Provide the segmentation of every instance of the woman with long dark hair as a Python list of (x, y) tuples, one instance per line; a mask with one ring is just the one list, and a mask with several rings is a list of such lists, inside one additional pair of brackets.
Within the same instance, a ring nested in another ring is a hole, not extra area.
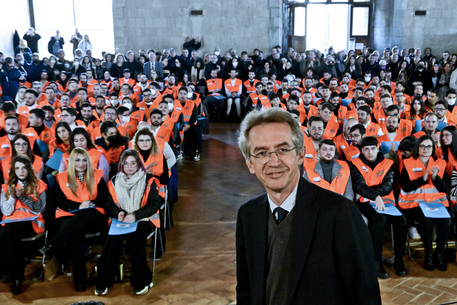
[(420, 120), (424, 119), (425, 115), (427, 112), (425, 105), (421, 97), (416, 96), (412, 99), (411, 104), (410, 110), (404, 112), (404, 117), (405, 119), (413, 121), (413, 124), (416, 120)]
[(21, 294), (24, 275), (26, 248), (21, 245), (21, 239), (32, 236), (44, 232), (45, 228), (44, 220), (42, 214), (46, 205), (46, 191), (47, 187), (45, 183), (37, 178), (29, 158), (23, 155), (17, 155), (12, 159), (11, 166), (11, 171), (7, 183), (2, 184), (0, 205), (3, 216), (3, 220), (11, 220), (11, 223), (4, 224), (0, 231), (0, 242), (1, 246), (0, 255), (0, 262), (2, 269), (7, 272), (13, 281), (12, 288), (12, 294)]
[(457, 165), (456, 163), (457, 157), (457, 126), (445, 126), (441, 132), (440, 137), (440, 142), (441, 146), (437, 151), (437, 156), (442, 158), (447, 162), (446, 173), (450, 179), (452, 175), (453, 170), (455, 170)]
[(69, 147), (70, 145), (70, 136), (72, 132), (70, 127), (67, 122), (66, 122), (61, 121), (56, 124), (55, 131), (55, 138), (50, 141), (48, 146), (49, 154), (49, 158), (53, 155), (56, 150), (59, 150), (64, 153)]
[(159, 194), (157, 186), (158, 180), (146, 172), (139, 154), (134, 150), (128, 149), (121, 154), (118, 173), (109, 181), (108, 186), (112, 199), (106, 206), (107, 215), (124, 223), (138, 223), (135, 232), (119, 235), (108, 235), (104, 245), (103, 251), (98, 265), (95, 295), (107, 295), (109, 287), (113, 286), (119, 259), (122, 249), (123, 241), (126, 240), (132, 266), (130, 279), (134, 294), (139, 295), (146, 294), (153, 285), (152, 274), (147, 262), (146, 249), (146, 240), (154, 226), (160, 227), (160, 220), (158, 211), (164, 200)]
[[(424, 246), (425, 253), (424, 268), (429, 271), (433, 271), (435, 267), (439, 270), (446, 271), (447, 267), (444, 258), (444, 251), (450, 229), (451, 222), (450, 218), (434, 218), (426, 217), (419, 204), (441, 204), (448, 208), (449, 204), (446, 193), (447, 189), (447, 185), (443, 178), (445, 173), (446, 166), (446, 162), (442, 159), (437, 158), (435, 150), (435, 142), (431, 136), (425, 135), (420, 137), (416, 143), (411, 157), (403, 161), (403, 168), (401, 176), (401, 191), (399, 197), (398, 204), (407, 218), (409, 223), (418, 222), (420, 227), (418, 227)], [(434, 228), (436, 228), (436, 246), (435, 255), (433, 255), (433, 244)]]
[(22, 134), (17, 134), (12, 141), (12, 155), (5, 158), (1, 160), (1, 168), (3, 181), (8, 181), (13, 158), (18, 155), (22, 155), (27, 157), (32, 163), (32, 165), (38, 179), (41, 179), (43, 175), (43, 170), (44, 164), (42, 158), (33, 154), (31, 146), (28, 137)]

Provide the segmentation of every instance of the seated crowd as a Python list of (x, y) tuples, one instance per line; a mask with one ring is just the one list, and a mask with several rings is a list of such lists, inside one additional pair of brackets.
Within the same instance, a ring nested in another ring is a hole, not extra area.
[[(221, 57), (219, 48), (201, 58), (197, 46), (187, 44), (180, 55), (172, 48), (157, 52), (153, 50), (128, 51), (126, 55), (103, 53), (101, 59), (93, 57), (90, 51), (68, 60), (63, 49), (48, 58), (18, 52), (14, 58), (1, 56), (0, 78), (2, 103), (0, 117), (0, 147), (2, 191), (0, 204), (4, 222), (0, 228), (1, 258), (0, 273), (13, 282), (12, 293), (21, 293), (24, 274), (24, 250), (20, 239), (48, 230), (50, 237), (43, 251), (60, 265), (72, 262), (74, 283), (77, 291), (85, 291), (87, 282), (84, 241), (85, 233), (108, 230), (108, 221), (135, 224), (134, 233), (106, 236), (99, 266), (95, 295), (105, 295), (114, 283), (116, 265), (125, 239), (132, 263), (131, 284), (135, 294), (145, 294), (152, 285), (152, 274), (147, 264), (145, 241), (155, 227), (161, 227), (166, 189), (171, 203), (177, 199), (175, 160), (188, 155), (196, 162), (201, 159), (202, 133), (208, 131), (208, 121), (236, 119), (255, 109), (281, 107), (295, 117), (305, 136), (304, 177), (310, 181), (354, 200), (367, 221), (372, 237), (379, 277), (388, 278), (381, 259), (385, 225), (392, 222), (395, 238), (395, 267), (398, 275), (406, 277), (407, 273), (402, 259), (408, 227), (418, 228), (425, 247), (425, 269), (447, 270), (443, 255), (451, 224), (450, 218), (429, 218), (421, 212), (421, 203), (441, 203), (448, 208), (456, 202), (457, 172), (454, 159), (457, 155), (457, 108), (454, 109), (457, 82), (456, 57), (445, 52), (442, 59), (435, 58), (428, 47), (422, 56), (421, 49), (399, 50), (397, 46), (380, 52), (364, 48), (359, 56), (353, 51), (335, 53), (331, 48), (325, 58), (316, 49), (297, 54), (292, 48), (282, 55), (280, 47), (274, 47), (265, 59), (262, 51), (255, 49), (250, 57), (246, 51), (239, 58), (234, 48)], [(393, 204), (401, 208), (398, 216), (381, 213)], [(437, 227), (437, 248), (433, 256), (433, 228)]]

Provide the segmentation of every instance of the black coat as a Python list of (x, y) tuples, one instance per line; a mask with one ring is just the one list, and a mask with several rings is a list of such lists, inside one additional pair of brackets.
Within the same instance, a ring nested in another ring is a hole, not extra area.
[[(291, 261), (286, 304), (381, 304), (380, 292), (375, 269), (374, 258), (370, 235), (358, 209), (353, 202), (339, 195), (312, 184), (301, 178), (298, 187), (296, 203), (294, 209), (290, 242)], [(268, 272), (267, 253), (268, 219), (270, 211), (267, 196), (264, 194), (245, 203), (240, 209), (238, 215), (236, 237), (237, 267), (237, 304), (265, 304), (267, 270)]]

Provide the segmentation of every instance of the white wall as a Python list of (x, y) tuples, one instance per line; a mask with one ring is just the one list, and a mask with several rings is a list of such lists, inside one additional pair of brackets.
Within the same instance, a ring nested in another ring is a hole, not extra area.
[(2, 1), (1, 6), (2, 15), (0, 19), (0, 51), (4, 53), (5, 57), (14, 55), (13, 42), (13, 35), (15, 30), (17, 30), (21, 39), (30, 26), (29, 11), (28, 0), (15, 0), (13, 1)]
[[(51, 0), (33, 0), (34, 6), (36, 32), (42, 36), (39, 42), (38, 47), (41, 57), (49, 56), (47, 48), (48, 43), (51, 37), (55, 35), (57, 29), (60, 30), (60, 34), (65, 40), (64, 48), (68, 58), (71, 58), (72, 50), (72, 45), (70, 41), (71, 36), (74, 32), (75, 26), (79, 28), (79, 32), (83, 34), (88, 34), (94, 48), (93, 53), (95, 57), (101, 57), (101, 51), (114, 52), (114, 39), (112, 5), (112, 0), (74, 0)], [(13, 36), (14, 30), (17, 30), (21, 39), (30, 26), (29, 9), (28, 0), (16, 0), (12, 1), (2, 1), (2, 18), (0, 18), (0, 50), (7, 56), (11, 56), (14, 54), (13, 45)]]

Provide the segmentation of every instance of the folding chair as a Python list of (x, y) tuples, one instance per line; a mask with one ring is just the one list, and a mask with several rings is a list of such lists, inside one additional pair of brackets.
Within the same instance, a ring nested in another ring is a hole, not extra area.
[[(39, 240), (44, 238), (44, 241), (43, 246), (46, 245), (48, 236), (48, 232), (47, 230), (43, 232), (42, 232), (30, 237), (28, 237), (21, 239), (21, 242), (26, 243), (35, 243)], [(41, 279), (44, 273), (44, 269), (46, 257), (45, 253), (44, 255), (43, 253), (40, 259), (36, 259), (35, 257), (39, 257), (39, 255), (35, 256), (31, 258), (30, 259), (31, 262), (41, 262), (41, 269), (38, 278), (32, 278), (33, 280), (37, 280)]]
[(171, 213), (172, 213), (170, 206), (171, 195), (170, 197), (169, 194), (168, 186), (164, 186), (165, 188), (165, 200), (163, 206), (161, 207), (161, 211), (163, 208), (164, 212), (164, 229), (166, 234), (166, 230), (171, 228), (172, 224), (172, 217)]
[(160, 229), (160, 227), (155, 227), (155, 228), (147, 238), (147, 239), (151, 239), (151, 244), (152, 242), (152, 237), (154, 237), (154, 245), (153, 256), (152, 261), (153, 259), (152, 268), (152, 276), (154, 276), (155, 270), (155, 261), (157, 260), (156, 256), (157, 250), (157, 240), (159, 237), (161, 249), (163, 249), (163, 244), (162, 237), (159, 231)]

